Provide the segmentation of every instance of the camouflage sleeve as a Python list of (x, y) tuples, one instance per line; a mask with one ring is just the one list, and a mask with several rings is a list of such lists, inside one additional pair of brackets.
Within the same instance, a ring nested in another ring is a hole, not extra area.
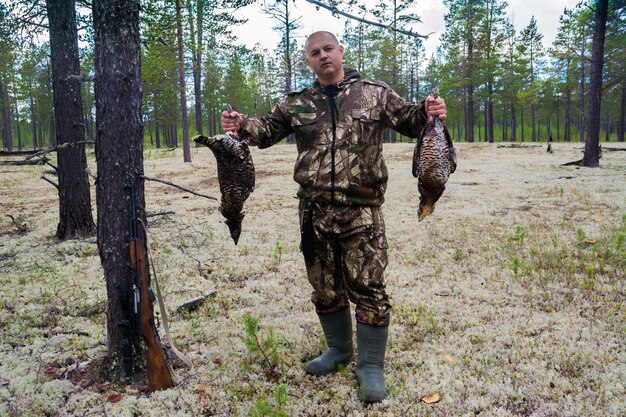
[(427, 115), (425, 111), (425, 102), (423, 101), (418, 104), (407, 103), (404, 99), (391, 88), (386, 88), (385, 110), (389, 121), (389, 127), (405, 136), (416, 138), (420, 135), (427, 121)]
[(286, 107), (284, 103), (280, 103), (273, 108), (267, 115), (257, 118), (253, 118), (244, 116), (238, 132), (241, 139), (246, 141), (251, 145), (260, 148), (266, 148), (275, 144), (294, 131), (291, 126), (290, 120), (286, 115)]

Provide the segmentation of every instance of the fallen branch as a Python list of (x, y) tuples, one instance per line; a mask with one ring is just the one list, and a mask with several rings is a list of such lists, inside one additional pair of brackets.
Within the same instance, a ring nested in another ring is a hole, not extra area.
[(497, 148), (534, 148), (541, 147), (544, 145), (539, 145), (521, 144), (513, 143), (509, 145), (502, 145), (504, 144), (497, 145)]
[(173, 211), (166, 211), (164, 212), (159, 212), (146, 214), (146, 216), (147, 218), (159, 216), (168, 215), (172, 215), (176, 213)]
[(15, 151), (0, 151), (0, 156), (7, 156), (30, 155), (38, 152), (41, 150), (17, 150)]
[(214, 298), (217, 293), (212, 291), (211, 293), (203, 295), (199, 297), (193, 299), (177, 307), (176, 312), (180, 314), (184, 312), (192, 312), (200, 308), (207, 300), (210, 297)]
[(145, 176), (140, 176), (145, 180), (159, 182), (164, 184), (169, 185), (182, 190), (190, 193), (197, 196), (202, 197), (213, 200), (217, 200), (217, 198), (199, 193), (168, 181), (163, 180), (155, 178), (153, 178)]
[(34, 160), (30, 158), (24, 159), (25, 160), (13, 161), (0, 161), (0, 165), (22, 166), (23, 165), (39, 165), (43, 163), (46, 163), (49, 159), (44, 156), (40, 159), (36, 159)]

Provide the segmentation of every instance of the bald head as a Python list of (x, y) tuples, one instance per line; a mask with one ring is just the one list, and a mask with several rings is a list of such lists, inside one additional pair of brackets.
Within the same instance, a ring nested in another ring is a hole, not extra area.
[(326, 43), (330, 43), (339, 46), (339, 43), (336, 37), (333, 33), (326, 31), (318, 31), (311, 34), (307, 39), (304, 46), (306, 52), (308, 56), (309, 54), (311, 45), (313, 41), (319, 40), (326, 41)]

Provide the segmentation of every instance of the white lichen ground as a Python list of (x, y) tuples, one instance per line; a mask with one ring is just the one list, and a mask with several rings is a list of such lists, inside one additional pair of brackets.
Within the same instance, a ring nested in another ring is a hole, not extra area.
[[(215, 203), (158, 183), (146, 184), (148, 212), (171, 210), (177, 214), (152, 219), (149, 228), (157, 268), (172, 321), (171, 326), (176, 343), (195, 365), (194, 373), (178, 368), (178, 387), (148, 396), (133, 387), (94, 381), (87, 368), (105, 352), (105, 284), (95, 241), (55, 241), (58, 207), (57, 190), (39, 179), (44, 167), (0, 167), (0, 416), (248, 416), (252, 415), (323, 416), (626, 416), (626, 152), (605, 152), (599, 169), (559, 166), (582, 157), (581, 144), (556, 144), (552, 155), (542, 147), (505, 148), (484, 144), (459, 144), (459, 167), (431, 218), (417, 222), (417, 181), (410, 175), (412, 144), (387, 145), (385, 151), (390, 178), (385, 209), (390, 255), (387, 280), (394, 306), (385, 374), (390, 395), (383, 403), (365, 407), (357, 398), (353, 364), (336, 375), (320, 378), (306, 376), (303, 365), (324, 347), (298, 247), (296, 186), (291, 177), (296, 148), (286, 145), (253, 152), (257, 173), (257, 188), (249, 200), (239, 246), (233, 244)], [(193, 149), (193, 163), (184, 165), (180, 151), (146, 151), (145, 173), (219, 197), (214, 159), (207, 148)], [(245, 349), (243, 317), (247, 312), (260, 320), (259, 337), (264, 338), (273, 327), (283, 373), (277, 381), (267, 379), (263, 359)], [(174, 315), (177, 306), (200, 295), (213, 294), (200, 310), (186, 315)], [(286, 389), (286, 405), (280, 405), (272, 392), (281, 383)], [(419, 400), (436, 391), (442, 400), (430, 405)], [(28, 231), (22, 235), (6, 214), (11, 214)]]

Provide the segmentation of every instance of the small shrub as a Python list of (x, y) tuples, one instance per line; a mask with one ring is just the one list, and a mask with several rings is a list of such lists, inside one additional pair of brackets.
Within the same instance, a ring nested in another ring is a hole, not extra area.
[(522, 227), (520, 225), (516, 225), (515, 229), (515, 233), (513, 236), (509, 237), (509, 241), (514, 241), (518, 242), (518, 246), (521, 248), (523, 246), (526, 234)]
[(259, 319), (249, 314), (245, 314), (243, 318), (246, 333), (244, 341), (248, 352), (257, 356), (262, 366), (266, 367), (265, 375), (270, 380), (277, 380), (282, 373), (280, 369), (282, 363), (277, 340), (274, 334), (274, 329), (268, 326), (267, 335), (264, 339), (260, 339), (258, 334), (259, 328)]

